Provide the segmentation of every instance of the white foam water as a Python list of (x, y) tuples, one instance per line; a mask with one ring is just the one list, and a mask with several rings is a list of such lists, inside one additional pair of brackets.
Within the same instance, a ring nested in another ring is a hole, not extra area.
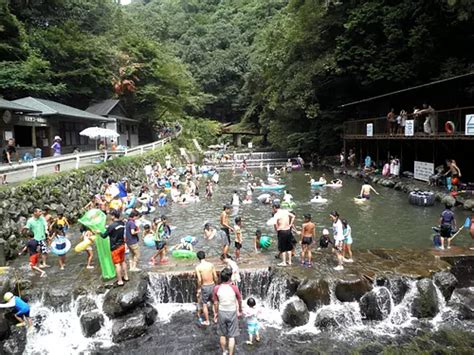
[(31, 306), (33, 317), (41, 319), (39, 323), (28, 329), (27, 340), (25, 354), (37, 355), (48, 354), (59, 355), (76, 354), (93, 350), (97, 345), (105, 347), (109, 347), (113, 344), (111, 335), (112, 323), (103, 313), (101, 309), (104, 295), (98, 295), (95, 299), (101, 313), (104, 315), (104, 324), (100, 330), (92, 337), (88, 338), (83, 335), (80, 324), (80, 318), (77, 314), (77, 301), (72, 301), (68, 311), (57, 311), (43, 305), (42, 302), (34, 302)]

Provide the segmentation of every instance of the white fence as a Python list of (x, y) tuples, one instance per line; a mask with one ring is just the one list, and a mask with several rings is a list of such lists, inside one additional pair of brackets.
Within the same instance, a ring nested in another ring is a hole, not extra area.
[(0, 166), (0, 175), (21, 174), (22, 178), (17, 180), (22, 180), (30, 178), (36, 178), (40, 169), (48, 171), (53, 174), (54, 168), (57, 164), (61, 164), (61, 170), (79, 169), (81, 167), (99, 163), (108, 160), (112, 155), (115, 159), (124, 156), (130, 156), (141, 155), (148, 151), (163, 147), (167, 143), (181, 134), (182, 128), (180, 125), (179, 130), (172, 135), (158, 141), (123, 150), (115, 151), (91, 151), (74, 154), (67, 154), (57, 157), (49, 157), (38, 159), (34, 159), (30, 161)]

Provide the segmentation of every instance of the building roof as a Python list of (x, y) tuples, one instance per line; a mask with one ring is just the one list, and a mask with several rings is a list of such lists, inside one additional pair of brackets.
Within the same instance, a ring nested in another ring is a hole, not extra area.
[(101, 116), (105, 116), (109, 115), (111, 111), (115, 108), (116, 105), (120, 103), (120, 100), (116, 99), (107, 99), (93, 104), (86, 109), (87, 112), (93, 113)]
[(119, 120), (117, 121), (122, 121), (127, 122), (134, 123), (138, 124), (139, 122), (138, 120), (125, 117), (116, 115), (110, 115), (107, 117), (114, 119)]
[(111, 121), (110, 119), (88, 112), (78, 109), (56, 102), (48, 100), (30, 97), (26, 97), (19, 99), (13, 101), (13, 102), (29, 107), (36, 110), (40, 112), (42, 116), (46, 116), (59, 115), (67, 117), (85, 119), (97, 121)]
[(38, 110), (32, 109), (34, 108), (24, 106), (15, 102), (6, 100), (2, 98), (0, 98), (0, 109), (4, 110), (8, 110), (16, 112), (22, 112), (29, 113), (38, 112)]

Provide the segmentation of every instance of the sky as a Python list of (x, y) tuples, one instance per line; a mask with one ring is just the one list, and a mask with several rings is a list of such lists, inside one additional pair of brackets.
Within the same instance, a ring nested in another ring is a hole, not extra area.
[(121, 0), (121, 4), (123, 5), (127, 5), (131, 3), (131, 0)]

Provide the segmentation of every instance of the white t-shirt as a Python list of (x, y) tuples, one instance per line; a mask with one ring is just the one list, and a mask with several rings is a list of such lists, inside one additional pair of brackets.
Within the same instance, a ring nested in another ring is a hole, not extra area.
[(344, 241), (345, 237), (344, 237), (342, 221), (339, 219), (334, 223), (333, 224), (333, 229), (334, 239), (336, 243)]
[(232, 205), (237, 206), (239, 206), (240, 202), (240, 199), (238, 195), (237, 194), (233, 194), (232, 201)]
[(285, 194), (283, 197), (283, 201), (289, 203), (292, 201), (293, 197), (291, 194)]

